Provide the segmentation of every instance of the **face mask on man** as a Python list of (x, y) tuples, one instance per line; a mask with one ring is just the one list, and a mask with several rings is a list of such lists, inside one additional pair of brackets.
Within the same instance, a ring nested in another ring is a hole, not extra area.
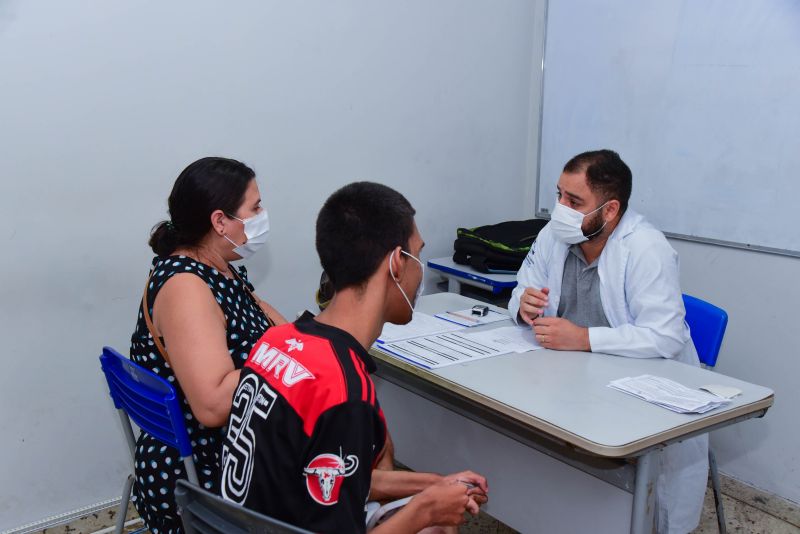
[(241, 221), (244, 225), (244, 230), (247, 240), (244, 244), (239, 245), (225, 235), (222, 236), (236, 247), (232, 250), (243, 259), (247, 259), (261, 249), (266, 242), (267, 235), (269, 231), (269, 219), (267, 210), (265, 209), (255, 216), (245, 219), (241, 219), (232, 215), (228, 216), (232, 218)]
[(598, 229), (588, 235), (584, 234), (582, 228), (583, 222), (585, 218), (603, 208), (608, 202), (603, 204), (594, 210), (586, 214), (580, 212), (557, 202), (552, 212), (550, 222), (551, 228), (556, 237), (563, 242), (569, 244), (576, 244), (584, 242), (600, 233), (606, 226), (606, 222)]
[(400, 285), (395, 276), (393, 269), (393, 260), (394, 252), (390, 255), (389, 264), (390, 273), (398, 288), (411, 309), (413, 315), (415, 305), (424, 290), (424, 266), (418, 258), (411, 254), (401, 249), (401, 253), (415, 260), (420, 265), (421, 271), (421, 279), (415, 295), (414, 305), (409, 299), (405, 292)]

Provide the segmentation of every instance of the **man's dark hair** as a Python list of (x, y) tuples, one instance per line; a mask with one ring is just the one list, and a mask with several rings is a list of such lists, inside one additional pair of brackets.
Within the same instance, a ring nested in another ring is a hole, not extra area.
[(602, 197), (604, 202), (614, 199), (620, 201), (620, 214), (626, 212), (632, 189), (632, 172), (616, 152), (606, 149), (594, 151), (587, 151), (572, 158), (564, 167), (563, 171), (570, 174), (585, 172), (588, 184), (591, 190)]
[(408, 251), (408, 242), (413, 232), (415, 210), (404, 196), (385, 185), (369, 182), (356, 182), (343, 187), (331, 195), (320, 210), (316, 225), (316, 248), (323, 268), (335, 291), (364, 284), (375, 272), (381, 262), (391, 250), (398, 246)]

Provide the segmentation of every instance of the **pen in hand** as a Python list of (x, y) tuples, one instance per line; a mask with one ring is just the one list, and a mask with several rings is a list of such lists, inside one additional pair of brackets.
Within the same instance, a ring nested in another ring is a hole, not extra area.
[(455, 482), (462, 484), (467, 487), (467, 495), (475, 495), (486, 496), (486, 493), (477, 485), (467, 481), (459, 479)]

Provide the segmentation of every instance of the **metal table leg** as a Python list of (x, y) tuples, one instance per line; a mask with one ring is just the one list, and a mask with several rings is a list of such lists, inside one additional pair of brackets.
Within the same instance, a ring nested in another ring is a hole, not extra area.
[(656, 474), (660, 450), (653, 450), (637, 458), (634, 495), (630, 530), (631, 534), (650, 534), (656, 532), (655, 513)]
[(460, 294), (461, 286), (461, 282), (453, 277), (448, 277), (448, 292), (453, 293)]

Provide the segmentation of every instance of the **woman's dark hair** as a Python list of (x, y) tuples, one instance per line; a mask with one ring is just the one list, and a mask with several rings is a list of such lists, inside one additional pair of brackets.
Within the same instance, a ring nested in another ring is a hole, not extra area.
[(331, 195), (320, 210), (316, 224), (316, 246), (322, 266), (334, 291), (339, 291), (345, 288), (362, 285), (374, 274), (381, 262), (391, 250), (398, 246), (407, 251), (409, 240), (414, 230), (414, 209), (402, 194), (384, 185), (370, 182), (358, 182), (347, 185)]
[(237, 160), (218, 157), (206, 157), (193, 162), (183, 170), (176, 180), (168, 200), (169, 221), (163, 221), (154, 226), (150, 236), (149, 245), (157, 256), (168, 256), (178, 248), (196, 246), (211, 228), (210, 216), (212, 212), (219, 209), (228, 214), (236, 214), (244, 199), (245, 193), (250, 182), (255, 176), (254, 170)]

